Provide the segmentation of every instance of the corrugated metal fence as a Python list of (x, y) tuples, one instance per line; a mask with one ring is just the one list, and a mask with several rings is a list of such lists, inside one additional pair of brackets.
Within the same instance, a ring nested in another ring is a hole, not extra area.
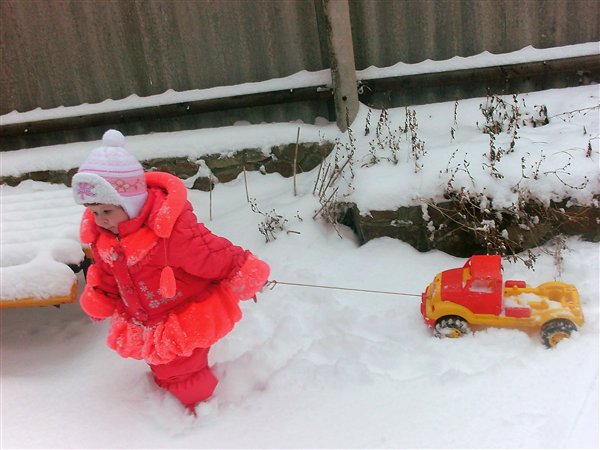
[[(106, 99), (121, 99), (133, 94), (144, 96), (163, 93), (169, 89), (180, 91), (246, 83), (284, 77), (303, 70), (314, 71), (329, 68), (329, 57), (325, 42), (322, 0), (0, 0), (0, 47), (2, 58), (0, 69), (0, 113), (101, 102)], [(428, 59), (439, 60), (478, 54), (482, 52), (505, 53), (531, 45), (539, 49), (600, 40), (600, 2), (596, 0), (349, 0), (356, 68), (360, 70), (370, 66), (387, 67), (399, 62), (414, 63)], [(230, 124), (241, 119), (253, 122), (300, 119), (310, 122), (317, 116), (331, 117), (331, 104), (309, 100), (292, 104), (267, 106), (213, 112), (207, 117), (186, 117), (172, 122), (159, 117), (128, 125), (127, 133), (171, 130)], [(71, 131), (48, 137), (49, 142), (58, 140), (97, 139), (102, 131), (91, 126), (88, 130)]]

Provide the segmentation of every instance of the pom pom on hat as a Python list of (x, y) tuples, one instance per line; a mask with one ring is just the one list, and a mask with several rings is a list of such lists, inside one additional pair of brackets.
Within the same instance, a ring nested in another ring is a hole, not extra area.
[(117, 130), (109, 129), (104, 134), (102, 140), (104, 146), (109, 147), (124, 147), (125, 138), (122, 133)]
[(123, 207), (130, 219), (138, 216), (147, 198), (146, 185), (143, 168), (137, 159), (123, 148), (125, 139), (122, 133), (113, 129), (104, 132), (102, 146), (93, 150), (73, 178), (72, 182), (73, 194), (77, 204), (111, 204)]

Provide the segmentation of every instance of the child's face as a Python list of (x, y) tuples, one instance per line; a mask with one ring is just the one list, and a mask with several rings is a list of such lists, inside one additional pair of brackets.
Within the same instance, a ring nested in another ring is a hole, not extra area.
[(106, 204), (98, 204), (86, 206), (93, 212), (95, 219), (95, 223), (99, 226), (108, 230), (118, 235), (118, 226), (120, 223), (129, 219), (128, 215), (121, 206)]

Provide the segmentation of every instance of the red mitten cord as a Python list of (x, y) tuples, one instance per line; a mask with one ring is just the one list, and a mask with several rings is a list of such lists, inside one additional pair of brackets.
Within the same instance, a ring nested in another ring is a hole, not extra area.
[(270, 271), (269, 266), (263, 261), (250, 254), (245, 262), (240, 269), (228, 282), (228, 286), (232, 292), (242, 300), (247, 300), (254, 297), (257, 292), (266, 284)]
[(95, 320), (101, 320), (111, 316), (114, 312), (116, 307), (116, 299), (113, 299), (106, 295), (99, 289), (95, 288), (99, 278), (96, 267), (92, 265), (88, 270), (87, 277), (87, 283), (81, 296), (79, 302), (81, 307), (86, 314)]

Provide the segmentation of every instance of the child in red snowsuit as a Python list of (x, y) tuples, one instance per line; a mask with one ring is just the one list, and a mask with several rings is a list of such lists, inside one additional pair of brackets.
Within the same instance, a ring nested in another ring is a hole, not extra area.
[(241, 318), (238, 301), (252, 298), (264, 285), (269, 274), (269, 267), (250, 253), (213, 234), (203, 225), (198, 223), (187, 197), (187, 189), (179, 178), (166, 173), (154, 172), (145, 173), (137, 159), (123, 149), (124, 136), (116, 130), (108, 130), (103, 137), (103, 146), (92, 151), (73, 179), (73, 191), (76, 202), (86, 206), (80, 229), (82, 243), (91, 245), (95, 262), (88, 269), (86, 286), (80, 298), (81, 308), (96, 321), (111, 317), (108, 345), (122, 356), (147, 361), (156, 383), (169, 391), (192, 411), (197, 403), (210, 397), (218, 382), (208, 365), (208, 351), (213, 344), (228, 333)]

